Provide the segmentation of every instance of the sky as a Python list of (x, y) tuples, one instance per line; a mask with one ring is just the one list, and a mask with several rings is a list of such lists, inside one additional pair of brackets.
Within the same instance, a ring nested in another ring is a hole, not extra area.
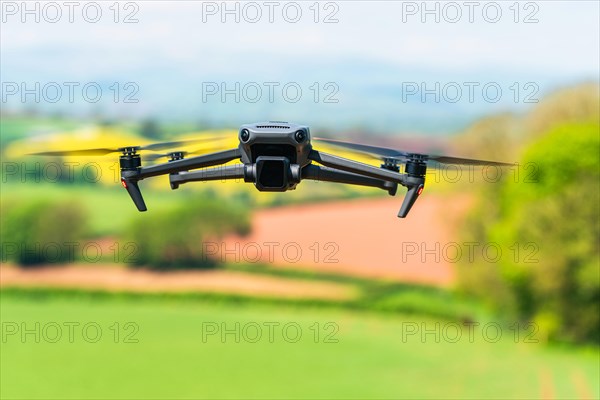
[[(403, 125), (407, 129), (425, 115), (435, 114), (437, 123), (423, 129), (436, 130), (443, 118), (453, 118), (456, 125), (476, 116), (509, 108), (519, 110), (530, 106), (523, 101), (528, 93), (537, 98), (557, 87), (599, 77), (599, 1), (409, 2), (405, 1), (207, 2), (192, 1), (76, 2), (73, 9), (64, 2), (3, 2), (1, 8), (0, 61), (4, 108), (14, 110), (32, 105), (17, 92), (7, 96), (6, 82), (20, 84), (77, 82), (83, 85), (94, 81), (112, 95), (116, 90), (106, 89), (117, 82), (119, 101), (91, 103), (85, 99), (68, 102), (64, 93), (56, 104), (43, 99), (34, 106), (51, 111), (62, 110), (88, 112), (96, 108), (107, 114), (183, 119), (197, 118), (215, 122), (243, 118), (310, 114), (323, 123), (343, 119), (359, 125), (367, 120), (359, 115), (364, 104), (372, 104), (384, 126)], [(445, 101), (449, 93), (421, 97), (419, 92), (402, 99), (413, 82), (435, 91), (436, 84), (458, 84), (463, 92), (458, 102)], [(463, 82), (496, 83), (504, 92), (498, 103), (479, 96), (470, 102)], [(278, 89), (290, 83), (296, 83), (303, 93), (299, 102), (291, 101)], [(123, 96), (134, 91), (126, 82), (136, 83), (136, 104), (122, 103)], [(214, 85), (239, 92), (222, 97), (221, 93), (207, 94)], [(248, 87), (249, 92), (241, 93), (245, 84), (256, 83), (262, 92), (258, 101), (253, 103), (255, 84)], [(274, 99), (268, 99), (266, 82), (278, 82)], [(327, 95), (338, 103), (325, 102)]]

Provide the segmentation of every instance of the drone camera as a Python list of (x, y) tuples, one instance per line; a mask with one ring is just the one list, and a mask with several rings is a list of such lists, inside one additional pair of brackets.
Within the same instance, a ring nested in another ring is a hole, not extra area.
[(291, 173), (290, 163), (288, 158), (284, 157), (266, 156), (261, 156), (256, 160), (255, 177), (255, 183), (258, 189), (262, 191), (283, 191), (288, 190)]

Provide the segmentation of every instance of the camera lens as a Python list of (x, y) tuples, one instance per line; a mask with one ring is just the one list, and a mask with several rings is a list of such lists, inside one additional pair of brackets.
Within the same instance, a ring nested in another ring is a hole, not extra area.
[(306, 138), (306, 134), (304, 130), (299, 130), (295, 132), (295, 140), (299, 143), (303, 142)]
[(250, 134), (248, 130), (247, 129), (243, 129), (241, 132), (240, 137), (243, 142), (245, 142), (249, 140)]

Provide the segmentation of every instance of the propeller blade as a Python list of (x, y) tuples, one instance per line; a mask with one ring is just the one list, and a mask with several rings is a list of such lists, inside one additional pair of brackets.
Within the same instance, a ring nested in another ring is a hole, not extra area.
[[(154, 161), (162, 158), (171, 157), (171, 155), (170, 153), (162, 154), (156, 153), (154, 154), (146, 154), (142, 156), (143, 160), (146, 161)], [(185, 152), (184, 155), (186, 154)]]
[(216, 147), (205, 148), (192, 151), (175, 151), (164, 153), (146, 154), (142, 156), (145, 161), (154, 161), (163, 158), (171, 158), (174, 153), (180, 153), (184, 156), (195, 155), (200, 155), (207, 154), (218, 151), (223, 149), (222, 147), (218, 147), (214, 146)]
[(430, 160), (445, 164), (467, 165), (480, 166), (512, 166), (516, 164), (511, 163), (492, 161), (463, 158), (447, 156), (443, 156), (429, 155), (426, 160)]
[(76, 150), (54, 151), (39, 152), (33, 153), (28, 153), (28, 155), (53, 156), (99, 156), (117, 152), (119, 151), (119, 149), (101, 148), (94, 149), (80, 149)]
[(150, 154), (144, 155), (142, 156), (145, 161), (154, 161), (163, 158), (171, 158), (174, 153), (182, 153), (183, 156), (187, 156), (189, 154), (195, 154), (195, 152), (191, 152), (179, 151), (177, 152), (172, 152), (161, 154), (160, 153)]
[[(412, 158), (416, 158), (425, 161), (434, 161), (443, 164), (465, 165), (482, 166), (512, 166), (516, 164), (510, 163), (482, 160), (456, 157), (439, 155), (431, 155), (416, 153), (412, 153), (404, 151), (382, 147), (368, 145), (321, 138), (314, 138), (320, 141), (332, 145), (372, 155), (382, 160), (389, 159), (404, 162)], [(436, 164), (431, 167), (437, 168)]]
[(174, 141), (166, 142), (155, 143), (146, 145), (139, 147), (140, 150), (162, 150), (171, 148), (176, 147), (186, 146), (192, 144), (209, 141), (210, 140), (215, 140), (214, 138), (210, 138), (201, 138), (189, 140)]
[(361, 144), (330, 139), (320, 138), (312, 138), (314, 139), (334, 146), (341, 147), (375, 156), (378, 158), (384, 157), (386, 158), (407, 157), (410, 155), (409, 153), (393, 149), (369, 145)]
[(123, 151), (124, 149), (147, 150), (162, 150), (175, 147), (187, 146), (187, 145), (223, 139), (211, 136), (209, 137), (203, 137), (195, 139), (187, 140), (164, 142), (154, 143), (141, 146), (127, 146), (116, 148), (102, 148), (82, 149), (58, 151), (51, 151), (28, 153), (28, 155), (47, 156), (100, 156)]

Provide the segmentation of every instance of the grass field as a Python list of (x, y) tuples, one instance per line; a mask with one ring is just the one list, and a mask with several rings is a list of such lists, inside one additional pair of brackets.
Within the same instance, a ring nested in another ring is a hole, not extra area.
[[(90, 234), (96, 236), (111, 234), (117, 234), (123, 231), (132, 218), (137, 216), (129, 198), (127, 194), (117, 182), (114, 187), (90, 184), (86, 185), (64, 185), (47, 183), (29, 184), (8, 183), (3, 186), (2, 201), (9, 202), (13, 201), (17, 202), (23, 199), (35, 199), (40, 193), (44, 193), (44, 198), (50, 200), (76, 200), (82, 203), (86, 209), (90, 218)], [(153, 210), (160, 210), (173, 205), (174, 199), (170, 197), (168, 192), (159, 192), (150, 190), (145, 194), (145, 198), (148, 203), (152, 202)]]
[[(305, 306), (127, 296), (48, 295), (40, 296), (3, 290), (0, 307), (2, 323), (1, 398), (342, 398), (598, 398), (599, 354), (594, 350), (529, 343), (522, 331), (515, 344), (514, 331), (503, 328), (501, 340), (491, 343), (480, 328), (461, 328), (461, 338), (454, 344), (458, 326), (427, 318)], [(68, 323), (77, 323), (70, 339)], [(34, 331), (22, 337), (21, 327)], [(223, 328), (230, 330), (223, 338), (220, 333)], [(423, 327), (433, 332), (423, 336)], [(493, 329), (487, 332), (490, 339), (495, 334)], [(82, 327), (90, 325), (85, 336)], [(286, 335), (282, 327), (289, 323)]]

